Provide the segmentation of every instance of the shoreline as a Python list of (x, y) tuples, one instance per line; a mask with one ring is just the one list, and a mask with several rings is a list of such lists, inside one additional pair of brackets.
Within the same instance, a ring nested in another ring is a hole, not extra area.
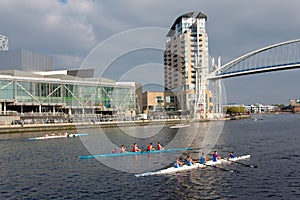
[(91, 128), (112, 128), (117, 127), (136, 126), (159, 125), (164, 124), (168, 125), (183, 124), (189, 123), (206, 122), (220, 120), (229, 120), (244, 119), (251, 118), (250, 114), (249, 116), (237, 116), (232, 118), (214, 119), (216, 120), (208, 119), (187, 120), (177, 119), (155, 120), (150, 120), (128, 121), (119, 121), (103, 122), (99, 122), (91, 123), (93, 122), (79, 123), (70, 123), (38, 124), (34, 124), (12, 125), (0, 125), (0, 134), (17, 133), (31, 132), (48, 131), (56, 131), (73, 130)]

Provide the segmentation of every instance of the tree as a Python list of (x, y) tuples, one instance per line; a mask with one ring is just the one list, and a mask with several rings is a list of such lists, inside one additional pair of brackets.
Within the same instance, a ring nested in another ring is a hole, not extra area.
[(242, 113), (244, 113), (244, 107), (242, 106), (226, 106), (228, 107), (224, 107), (224, 111), (226, 114), (235, 115)]

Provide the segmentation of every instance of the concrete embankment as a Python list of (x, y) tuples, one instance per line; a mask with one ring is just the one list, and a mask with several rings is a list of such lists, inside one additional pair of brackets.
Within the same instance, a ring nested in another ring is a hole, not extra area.
[(231, 116), (225, 119), (230, 120), (236, 120), (243, 119), (247, 119), (251, 118), (251, 115), (239, 115), (235, 116)]
[[(202, 122), (206, 122), (211, 121), (206, 119), (194, 120), (171, 119), (165, 120), (150, 120), (128, 121), (120, 121), (116, 122), (114, 121), (110, 122), (82, 123), (66, 123), (44, 124), (34, 124), (12, 125), (0, 125), (0, 133), (19, 133), (30, 132), (51, 131), (59, 131), (74, 130), (92, 128), (108, 128), (117, 127), (136, 126), (159, 125), (164, 125), (169, 126), (177, 124), (195, 123)], [(221, 119), (222, 120), (232, 120), (249, 118), (252, 117), (248, 115), (244, 116), (237, 116), (229, 118)]]
[(34, 124), (12, 125), (1, 125), (0, 128), (0, 134), (3, 133), (10, 133), (27, 132), (48, 131), (54, 131), (75, 130), (79, 129), (96, 128), (106, 128), (117, 127), (136, 126), (157, 125), (170, 125), (180, 123), (188, 123), (188, 121), (186, 120), (143, 120), (145, 121), (139, 120), (141, 121), (130, 121), (110, 122), (82, 123), (68, 123), (46, 124)]

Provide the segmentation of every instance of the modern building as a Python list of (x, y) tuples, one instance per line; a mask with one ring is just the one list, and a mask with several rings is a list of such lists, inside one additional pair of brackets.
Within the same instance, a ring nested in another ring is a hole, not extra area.
[(176, 94), (178, 101), (178, 106), (180, 110), (189, 110), (193, 114), (204, 114), (209, 111), (210, 103), (210, 93), (208, 90), (208, 83), (206, 78), (208, 71), (208, 38), (205, 25), (206, 24), (207, 16), (201, 12), (197, 13), (191, 12), (182, 15), (175, 20), (168, 33), (164, 55), (164, 83), (165, 91), (171, 91)]
[(0, 72), (0, 114), (3, 115), (11, 113), (18, 113), (24, 116), (37, 115), (52, 115), (59, 114), (72, 116), (77, 115), (85, 115), (114, 116), (120, 119), (125, 118), (128, 113), (131, 115), (138, 112), (137, 107), (136, 90), (139, 86), (132, 82), (116, 82), (112, 80), (104, 78), (97, 79), (95, 78), (83, 78), (67, 75), (64, 70), (59, 72), (55, 71), (42, 75), (43, 73), (37, 73), (25, 72), (17, 70), (5, 70)]
[(14, 69), (22, 71), (49, 71), (53, 70), (53, 62), (52, 57), (34, 52), (28, 50), (22, 49), (16, 49), (14, 50), (0, 51), (0, 69), (3, 70)]
[(172, 112), (178, 110), (176, 106), (177, 106), (177, 99), (175, 94), (171, 92), (162, 92), (156, 91), (158, 92), (149, 91), (145, 91), (147, 92), (143, 92), (142, 103), (143, 101), (143, 113), (147, 114), (153, 112)]

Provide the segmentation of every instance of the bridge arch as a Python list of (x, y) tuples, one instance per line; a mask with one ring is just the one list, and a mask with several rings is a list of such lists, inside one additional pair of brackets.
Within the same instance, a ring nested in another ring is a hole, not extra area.
[(295, 39), (265, 47), (251, 52), (235, 59), (220, 67), (208, 75), (208, 79), (212, 80), (215, 79), (221, 79), (233, 77), (266, 72), (270, 71), (287, 70), (287, 69), (300, 68), (300, 39)]

